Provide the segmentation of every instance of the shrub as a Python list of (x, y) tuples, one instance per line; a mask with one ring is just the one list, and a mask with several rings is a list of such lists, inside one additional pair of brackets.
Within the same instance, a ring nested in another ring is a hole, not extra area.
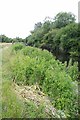
[(21, 43), (16, 43), (18, 44), (14, 44), (12, 49), (16, 51), (20, 50), (25, 46)]
[(51, 59), (53, 59), (53, 55), (49, 52), (47, 50), (43, 50), (43, 51), (40, 49), (35, 47), (31, 47), (30, 46), (23, 48), (23, 51), (22, 49), (23, 54), (31, 57), (31, 58), (35, 58), (38, 59), (38, 58), (47, 60), (48, 61)]

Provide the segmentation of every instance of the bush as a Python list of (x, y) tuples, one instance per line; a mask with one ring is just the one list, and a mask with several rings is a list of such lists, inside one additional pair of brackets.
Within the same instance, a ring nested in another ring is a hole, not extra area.
[(20, 50), (25, 46), (21, 43), (16, 43), (18, 44), (14, 44), (12, 49), (16, 51)]
[(28, 47), (26, 47), (22, 50), (23, 54), (31, 57), (31, 58), (35, 58), (38, 59), (38, 58), (47, 60), (48, 61), (51, 59), (53, 59), (53, 55), (49, 52), (47, 50), (43, 50), (43, 52), (41, 49), (34, 47), (26, 46)]

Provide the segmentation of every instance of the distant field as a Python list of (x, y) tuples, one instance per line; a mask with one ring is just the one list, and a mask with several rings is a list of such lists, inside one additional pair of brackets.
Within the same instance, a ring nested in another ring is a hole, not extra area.
[(0, 48), (7, 48), (13, 44), (11, 43), (0, 43)]
[(13, 43), (0, 43), (0, 46), (8, 46), (12, 44)]

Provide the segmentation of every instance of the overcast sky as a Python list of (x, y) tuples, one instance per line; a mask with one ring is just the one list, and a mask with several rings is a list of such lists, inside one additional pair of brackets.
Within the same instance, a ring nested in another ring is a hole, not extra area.
[(78, 1), (80, 0), (0, 0), (0, 34), (4, 34), (9, 37), (13, 38), (16, 37), (20, 37), (24, 38), (28, 36), (29, 35), (31, 30), (33, 30), (34, 26), (35, 23), (39, 22), (43, 22), (43, 20), (44, 20), (46, 16), (48, 16), (52, 18), (54, 18), (55, 15), (60, 12), (71, 12), (75, 14), (76, 15), (76, 19), (78, 19)]

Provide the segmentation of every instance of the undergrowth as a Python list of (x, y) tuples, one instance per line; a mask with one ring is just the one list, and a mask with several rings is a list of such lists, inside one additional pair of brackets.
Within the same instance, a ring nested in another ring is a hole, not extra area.
[[(78, 104), (77, 101), (78, 98), (76, 76), (77, 78), (77, 64), (74, 66), (72, 68), (70, 65), (67, 69), (65, 64), (63, 64), (57, 60), (56, 61), (54, 56), (46, 50), (43, 50), (43, 51), (37, 48), (33, 47), (25, 47), (21, 48), (17, 53), (15, 47), (16, 45), (13, 46), (13, 51), (14, 55), (10, 61), (11, 73), (12, 79), (14, 79), (17, 84), (20, 85), (31, 85), (37, 83), (39, 84), (41, 90), (48, 95), (51, 99), (53, 104), (57, 109), (62, 110), (64, 111), (67, 117), (74, 117), (76, 116), (78, 111), (77, 110), (78, 106), (76, 105)], [(18, 48), (19, 48), (19, 44), (18, 43)], [(71, 73), (74, 71), (74, 74)]]
[(1, 115), (0, 118), (39, 118), (37, 117), (42, 118), (49, 118), (53, 116), (47, 114), (47, 112), (46, 114), (44, 109), (46, 108), (42, 105), (41, 104), (38, 108), (33, 102), (29, 101), (28, 102), (21, 98), (15, 93), (12, 79), (12, 73), (11, 64), (10, 63), (12, 59), (16, 57), (14, 53), (15, 52), (11, 52), (12, 50), (12, 48), (8, 48), (6, 49), (7, 50), (3, 49), (2, 64), (3, 62), (2, 67), (2, 86), (1, 84), (2, 92), (2, 101), (0, 103), (1, 103), (0, 106)]

